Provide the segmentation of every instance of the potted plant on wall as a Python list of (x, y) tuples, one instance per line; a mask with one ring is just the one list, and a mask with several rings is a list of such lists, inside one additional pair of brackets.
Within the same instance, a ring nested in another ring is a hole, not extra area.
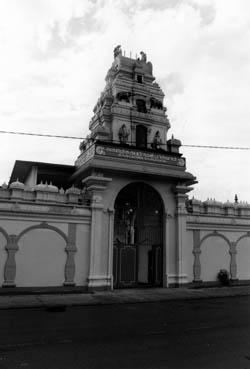
[(221, 285), (226, 286), (228, 286), (230, 282), (229, 276), (229, 272), (225, 269), (221, 269), (218, 274), (217, 277)]

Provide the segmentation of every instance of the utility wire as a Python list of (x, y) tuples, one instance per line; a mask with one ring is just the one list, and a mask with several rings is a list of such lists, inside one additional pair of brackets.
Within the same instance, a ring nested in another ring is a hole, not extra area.
[[(45, 137), (55, 138), (64, 139), (73, 139), (82, 140), (86, 138), (86, 137), (71, 136), (63, 135), (42, 134), (37, 133), (23, 132), (10, 131), (0, 130), (0, 134), (5, 134), (24, 135), (30, 136)], [(250, 147), (243, 147), (225, 146), (205, 145), (199, 145), (183, 144), (182, 147), (198, 148), (213, 149), (217, 149), (236, 150), (250, 150)], [(121, 141), (112, 141), (115, 143), (119, 143)], [(166, 144), (162, 144), (163, 147)]]
[(74, 139), (84, 139), (83, 137), (69, 136), (56, 135), (46, 134), (32, 133), (26, 132), (22, 132), (6, 131), (0, 130), (0, 133), (7, 134), (24, 135), (33, 136), (46, 137), (57, 138)]
[(250, 147), (237, 147), (231, 146), (233, 147), (229, 146), (219, 146), (203, 145), (188, 145), (182, 144), (184, 145), (180, 145), (184, 147), (199, 148), (215, 149), (219, 149), (236, 150), (250, 150)]

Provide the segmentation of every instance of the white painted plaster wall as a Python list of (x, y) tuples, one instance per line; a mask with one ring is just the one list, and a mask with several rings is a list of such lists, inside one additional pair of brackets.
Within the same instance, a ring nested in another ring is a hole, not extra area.
[(67, 237), (68, 231), (68, 220), (58, 221), (50, 221), (47, 216), (46, 218), (46, 213), (43, 218), (38, 219), (32, 218), (32, 214), (28, 219), (23, 217), (18, 216), (14, 216), (10, 218), (4, 219), (0, 218), (1, 226), (7, 233), (8, 235), (13, 234), (17, 236), (26, 229), (32, 226), (41, 224), (42, 222), (46, 221), (48, 224), (53, 226), (61, 230)]
[(250, 279), (250, 238), (246, 237), (239, 241), (237, 245), (237, 253), (236, 257), (237, 267), (237, 278), (242, 280), (246, 279)]
[(24, 218), (20, 219), (20, 217), (13, 216), (11, 217), (6, 219), (0, 219), (1, 225), (1, 226), (7, 233), (9, 235), (13, 234), (18, 236), (22, 231), (29, 227), (35, 225), (37, 225), (42, 222), (31, 220), (27, 220)]
[(187, 280), (190, 284), (191, 281), (192, 283), (194, 279), (193, 270), (194, 259), (193, 250), (193, 231), (191, 230), (187, 230), (186, 235), (185, 244), (183, 250), (183, 261), (184, 259), (183, 266), (183, 273), (187, 275)]
[(65, 250), (66, 245), (64, 239), (54, 231), (46, 229), (36, 229), (28, 232), (22, 236), (18, 243), (19, 249), (16, 254), (16, 264), (17, 268), (16, 275), (16, 287), (45, 286), (62, 286), (64, 282), (64, 269), (66, 261), (66, 254)]
[(82, 286), (87, 284), (87, 279), (89, 272), (90, 250), (90, 226), (79, 224), (77, 226), (76, 239), (76, 243), (77, 251), (75, 254), (75, 264), (76, 268), (75, 275), (75, 281), (76, 285), (78, 285)]
[(229, 247), (225, 240), (217, 236), (213, 236), (208, 238), (202, 243), (201, 248), (200, 260), (201, 264), (201, 279), (204, 281), (217, 281), (217, 275), (220, 269), (226, 269), (229, 273), (230, 267), (230, 260)]

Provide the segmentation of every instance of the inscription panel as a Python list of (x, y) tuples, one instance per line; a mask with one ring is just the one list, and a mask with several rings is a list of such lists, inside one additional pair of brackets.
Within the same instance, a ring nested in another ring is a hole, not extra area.
[(116, 157), (134, 160), (146, 161), (153, 162), (162, 163), (170, 165), (176, 165), (182, 167), (186, 166), (185, 165), (185, 161), (183, 158), (175, 157), (170, 156), (166, 154), (157, 153), (135, 150), (128, 149), (108, 146), (96, 146), (96, 154), (102, 156), (107, 156)]
[(76, 160), (75, 165), (79, 167), (87, 162), (96, 155), (99, 156), (103, 156), (121, 158), (133, 160), (137, 160), (147, 162), (152, 162), (159, 163), (181, 167), (185, 167), (185, 159), (183, 158), (167, 155), (169, 154), (150, 152), (121, 147), (117, 147), (97, 145), (95, 146), (93, 145)]

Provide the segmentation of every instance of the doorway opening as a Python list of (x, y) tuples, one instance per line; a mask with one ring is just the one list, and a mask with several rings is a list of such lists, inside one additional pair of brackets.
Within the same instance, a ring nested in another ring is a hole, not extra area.
[(137, 125), (136, 128), (136, 147), (142, 149), (146, 149), (147, 147), (147, 127), (146, 127), (142, 125)]
[(149, 185), (140, 182), (131, 184), (122, 189), (118, 195), (115, 202), (114, 235), (113, 262), (113, 272), (114, 288), (143, 287), (153, 287), (162, 286), (163, 264), (163, 206), (162, 201), (158, 193)]

